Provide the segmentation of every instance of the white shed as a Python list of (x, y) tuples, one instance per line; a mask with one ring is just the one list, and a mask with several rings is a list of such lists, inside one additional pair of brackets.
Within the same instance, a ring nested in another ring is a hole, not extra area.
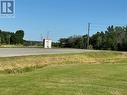
[(44, 48), (52, 48), (52, 40), (48, 39), (44, 39)]

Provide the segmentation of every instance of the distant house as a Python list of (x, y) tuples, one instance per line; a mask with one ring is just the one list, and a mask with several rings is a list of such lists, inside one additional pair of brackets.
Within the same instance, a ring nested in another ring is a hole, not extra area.
[(52, 48), (52, 40), (48, 39), (44, 39), (43, 41), (44, 45), (44, 48)]

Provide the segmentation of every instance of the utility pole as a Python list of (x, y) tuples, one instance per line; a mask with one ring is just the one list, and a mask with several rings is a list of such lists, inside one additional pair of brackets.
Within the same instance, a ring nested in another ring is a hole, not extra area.
[(90, 29), (91, 23), (88, 23), (88, 33), (87, 37), (88, 35), (87, 40), (87, 49), (89, 49), (89, 39)]

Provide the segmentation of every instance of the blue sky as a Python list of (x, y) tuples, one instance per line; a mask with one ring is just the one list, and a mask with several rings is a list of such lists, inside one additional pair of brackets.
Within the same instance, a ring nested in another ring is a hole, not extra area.
[(67, 37), (73, 35), (82, 35), (87, 33), (87, 23), (90, 22), (91, 24), (91, 35), (97, 32), (97, 31), (101, 31), (105, 29), (107, 25), (127, 25), (127, 0), (15, 0), (16, 2), (16, 8), (15, 18), (0, 18), (0, 29), (14, 32), (19, 29), (23, 29), (25, 32), (25, 39), (28, 40), (40, 40), (41, 38), (41, 33), (43, 37), (46, 37), (47, 33), (48, 31), (49, 33), (49, 37), (55, 41), (62, 37)]

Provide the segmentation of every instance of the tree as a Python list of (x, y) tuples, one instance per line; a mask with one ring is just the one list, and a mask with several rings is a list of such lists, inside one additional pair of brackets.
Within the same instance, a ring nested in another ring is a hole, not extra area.
[[(107, 50), (124, 50), (124, 51), (126, 50), (127, 52), (127, 26), (125, 27), (119, 26), (115, 26), (111, 25), (113, 26), (109, 26), (106, 31), (104, 31), (98, 32), (91, 36), (90, 39), (90, 43), (91, 47), (93, 47), (95, 49), (99, 49), (100, 51), (100, 49), (104, 50), (102, 49)], [(64, 47), (73, 48), (82, 48), (86, 47), (87, 39), (87, 35), (79, 36), (75, 35), (67, 38), (64, 38), (60, 39), (60, 46)]]
[(24, 32), (23, 30), (17, 30), (15, 34), (16, 44), (23, 44)]
[(15, 33), (12, 33), (11, 37), (10, 38), (10, 43), (12, 44), (16, 44), (16, 40)]

